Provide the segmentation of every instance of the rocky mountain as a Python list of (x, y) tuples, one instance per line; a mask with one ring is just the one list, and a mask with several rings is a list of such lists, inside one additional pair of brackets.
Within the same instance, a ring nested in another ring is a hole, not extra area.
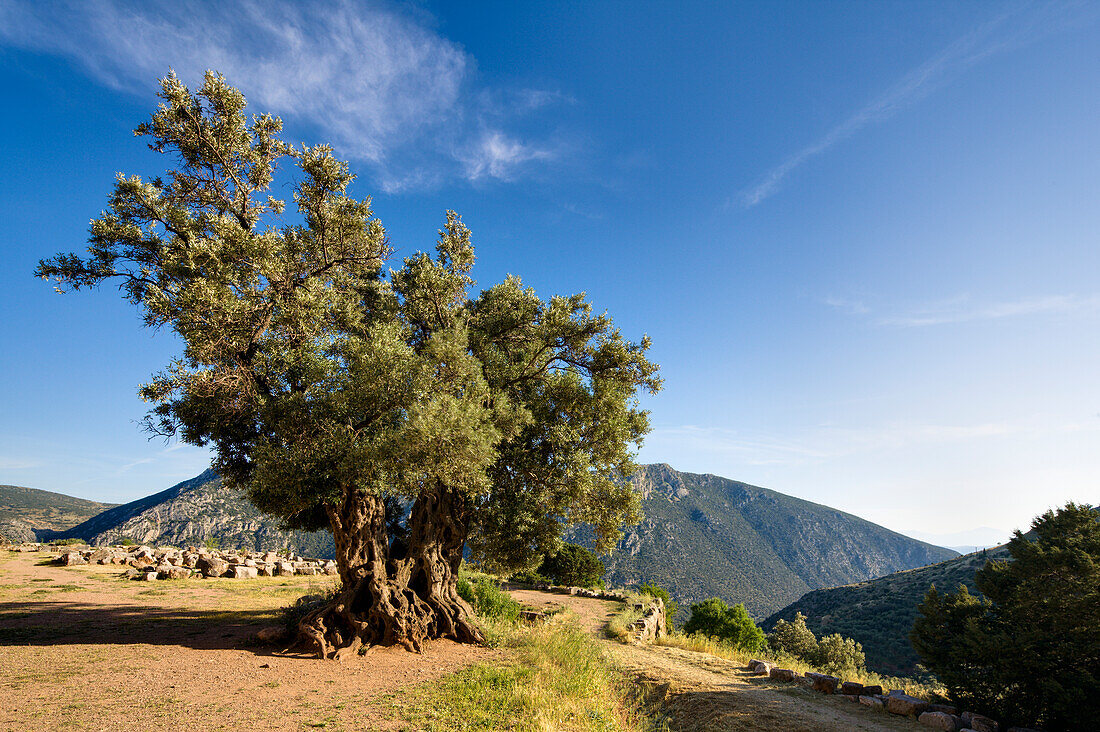
[(48, 491), (12, 485), (0, 485), (0, 535), (12, 541), (35, 541), (36, 531), (45, 530), (60, 531), (71, 527), (115, 505), (86, 500)]
[[(755, 617), (765, 617), (813, 589), (851, 583), (956, 557), (953, 551), (921, 542), (841, 511), (762, 488), (716, 476), (678, 472), (666, 464), (644, 465), (632, 479), (643, 497), (644, 521), (627, 529), (615, 552), (602, 558), (608, 570), (606, 579), (612, 583), (629, 585), (651, 580), (667, 588), (682, 606), (716, 595), (732, 602), (743, 602)], [(585, 543), (587, 533), (582, 529), (571, 532), (572, 540)]]
[(919, 660), (907, 637), (917, 615), (917, 606), (933, 583), (940, 591), (953, 592), (962, 584), (977, 595), (974, 579), (975, 572), (991, 559), (1006, 559), (1009, 555), (1004, 545), (989, 550), (976, 552), (921, 568), (898, 572), (869, 581), (812, 591), (766, 619), (762, 626), (769, 631), (779, 619), (792, 620), (798, 611), (805, 615), (807, 626), (819, 636), (836, 633), (855, 639), (863, 645), (868, 667), (876, 671), (894, 674), (908, 674), (913, 672)]
[(260, 551), (288, 549), (303, 556), (326, 558), (333, 556), (334, 549), (331, 535), (327, 532), (286, 531), (279, 528), (277, 520), (260, 512), (246, 498), (226, 487), (213, 471), (207, 470), (199, 476), (142, 499), (111, 508), (66, 531), (39, 535), (41, 539), (80, 538), (94, 545), (115, 544), (128, 540), (153, 546), (173, 546), (204, 545)]

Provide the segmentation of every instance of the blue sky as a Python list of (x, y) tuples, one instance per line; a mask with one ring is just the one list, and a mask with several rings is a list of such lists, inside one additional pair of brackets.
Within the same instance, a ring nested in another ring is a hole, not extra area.
[(1100, 451), (1100, 9), (1086, 3), (511, 3), (41, 3), (12, 0), (0, 7), (0, 88), (9, 112), (0, 118), (0, 258), (0, 481), (121, 503), (199, 473), (208, 457), (193, 447), (147, 440), (135, 423), (145, 413), (135, 388), (179, 350), (170, 333), (150, 333), (111, 288), (61, 297), (30, 275), (39, 258), (84, 247), (88, 222), (103, 208), (116, 171), (153, 176), (167, 166), (130, 133), (154, 108), (155, 80), (171, 67), (191, 83), (213, 67), (242, 89), (256, 110), (281, 114), (292, 142), (331, 142), (360, 174), (355, 193), (370, 196), (400, 255), (431, 246), (446, 209), (458, 210), (474, 232), (481, 285), (515, 272), (545, 296), (583, 290), (633, 338), (650, 333), (667, 388), (646, 403), (654, 426), (639, 459), (735, 478), (840, 508), (907, 533), (947, 534), (984, 526), (1010, 530), (1067, 499), (1097, 503)]

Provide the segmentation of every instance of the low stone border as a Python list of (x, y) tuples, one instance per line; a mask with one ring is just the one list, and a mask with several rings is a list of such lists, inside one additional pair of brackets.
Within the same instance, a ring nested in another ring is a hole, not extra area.
[[(813, 672), (807, 672), (801, 675), (794, 670), (781, 668), (775, 663), (758, 659), (751, 659), (746, 669), (759, 676), (767, 676), (770, 680), (785, 683), (797, 682), (820, 693), (841, 695), (848, 700), (877, 711), (911, 718), (932, 729), (948, 732), (1002, 732), (1000, 723), (985, 716), (966, 711), (959, 714), (955, 706), (935, 704), (907, 695), (901, 690), (884, 691), (880, 685), (865, 686), (856, 682), (843, 681), (835, 676)], [(1005, 732), (1039, 732), (1023, 728), (1010, 727)]]

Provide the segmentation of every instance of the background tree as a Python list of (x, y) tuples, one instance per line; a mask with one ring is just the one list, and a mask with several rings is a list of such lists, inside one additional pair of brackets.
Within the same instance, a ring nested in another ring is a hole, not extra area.
[(954, 699), (977, 710), (1011, 723), (1060, 730), (1091, 730), (1100, 716), (1100, 522), (1095, 508), (1071, 503), (1056, 512), (1048, 511), (1033, 522), (1030, 540), (1018, 531), (1007, 545), (1012, 561), (990, 561), (974, 578), (984, 599), (973, 598), (963, 586), (954, 594), (942, 596), (932, 587), (921, 606), (910, 637), (925, 666), (941, 679)]
[[(215, 448), (215, 470), (266, 512), (280, 516), (287, 527), (313, 530), (327, 526), (333, 534), (343, 588), (330, 604), (304, 616), (299, 629), (323, 656), (339, 656), (367, 643), (398, 644), (415, 651), (428, 637), (477, 642), (481, 637), (456, 589), (457, 571), (468, 541), (475, 554), (500, 566), (528, 566), (532, 556), (556, 552), (564, 525), (583, 522), (594, 525), (598, 549), (612, 546), (622, 523), (638, 521), (638, 500), (624, 478), (634, 471), (631, 451), (648, 429), (647, 413), (637, 407), (636, 390), (658, 391), (657, 368), (645, 358), (649, 342), (630, 343), (580, 295), (542, 300), (514, 276), (472, 297), (474, 255), (469, 232), (450, 211), (434, 252), (409, 256), (396, 271), (384, 269), (391, 247), (367, 200), (350, 197), (351, 172), (324, 146), (294, 148), (278, 139), (282, 122), (269, 115), (246, 117), (244, 96), (210, 71), (194, 95), (173, 74), (162, 80), (160, 109), (135, 132), (150, 139), (150, 149), (172, 156), (174, 165), (163, 178), (118, 177), (106, 211), (92, 222), (87, 258), (68, 253), (40, 263), (37, 272), (64, 291), (115, 281), (151, 327), (171, 327), (183, 341), (184, 353), (140, 390), (153, 407), (146, 421), (152, 431)], [(293, 165), (293, 218), (284, 217), (285, 202), (269, 195), (280, 165)]]
[(594, 553), (582, 546), (566, 542), (559, 550), (544, 559), (538, 570), (538, 574), (550, 579), (554, 584), (590, 588), (602, 585), (602, 577), (605, 571), (605, 566)]
[(668, 590), (654, 583), (646, 582), (639, 587), (639, 592), (662, 600), (665, 608), (666, 624), (670, 631), (673, 627), (673, 619), (679, 607), (677, 602), (673, 600)]
[(750, 616), (741, 602), (731, 607), (719, 598), (712, 598), (691, 605), (691, 615), (681, 629), (686, 634), (701, 634), (729, 642), (736, 648), (748, 653), (754, 653), (764, 648), (766, 644), (766, 636)]
[(782, 653), (811, 663), (818, 650), (818, 641), (812, 630), (806, 625), (805, 616), (800, 612), (796, 612), (795, 618), (791, 621), (781, 619), (776, 622), (772, 632), (768, 636), (768, 644), (773, 653)]

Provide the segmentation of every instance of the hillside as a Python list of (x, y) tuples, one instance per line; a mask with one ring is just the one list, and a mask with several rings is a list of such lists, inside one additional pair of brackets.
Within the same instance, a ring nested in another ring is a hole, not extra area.
[(12, 485), (0, 485), (0, 534), (13, 541), (34, 540), (36, 530), (65, 530), (115, 505), (86, 500), (48, 491)]
[[(664, 464), (642, 466), (632, 480), (643, 496), (644, 521), (627, 529), (615, 552), (603, 558), (608, 570), (606, 577), (613, 584), (633, 584), (648, 580), (666, 586), (682, 606), (714, 595), (744, 604), (755, 617), (764, 617), (813, 589), (860, 581), (949, 559), (957, 553), (906, 537), (865, 520), (828, 507), (722, 477), (679, 472)], [(571, 539), (583, 542), (588, 538), (584, 529), (571, 532)]]
[(245, 498), (225, 487), (214, 471), (208, 470), (195, 478), (180, 483), (162, 492), (107, 510), (68, 530), (48, 535), (42, 538), (81, 538), (92, 544), (111, 544), (127, 539), (143, 544), (176, 546), (201, 545), (209, 541), (223, 547), (271, 550), (289, 548), (302, 556), (331, 557), (334, 551), (331, 535), (326, 532), (285, 531), (278, 528), (277, 519), (264, 515)]
[(906, 674), (912, 672), (919, 660), (907, 637), (917, 614), (917, 606), (933, 583), (940, 590), (952, 592), (962, 583), (975, 593), (974, 573), (990, 559), (1005, 559), (1008, 555), (1007, 549), (1002, 546), (986, 551), (969, 554), (929, 566), (896, 573), (869, 581), (810, 592), (765, 620), (763, 627), (769, 631), (780, 618), (790, 620), (799, 612), (806, 616), (807, 626), (818, 635), (837, 633), (863, 643), (868, 668), (881, 672)]

